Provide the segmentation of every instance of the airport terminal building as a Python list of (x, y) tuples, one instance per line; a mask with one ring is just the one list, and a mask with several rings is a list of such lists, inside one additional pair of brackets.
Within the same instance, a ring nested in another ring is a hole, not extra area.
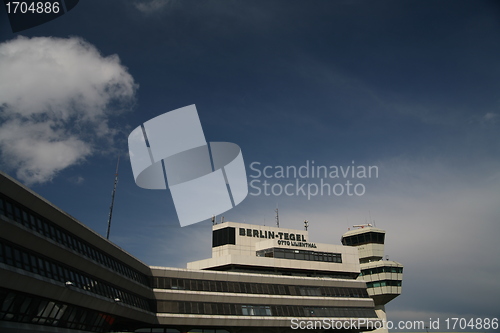
[[(5, 332), (183, 332), (240, 333), (251, 332), (294, 332), (292, 320), (310, 322), (322, 320), (341, 321), (361, 319), (373, 325), (383, 318), (361, 275), (359, 246), (321, 244), (310, 241), (308, 231), (229, 222), (214, 225), (212, 233), (212, 258), (188, 263), (186, 269), (149, 266), (90, 229), (60, 209), (5, 174), (0, 174), (0, 331)], [(367, 324), (360, 327), (339, 330), (357, 332), (373, 329)], [(326, 327), (317, 327), (309, 332), (324, 332)]]

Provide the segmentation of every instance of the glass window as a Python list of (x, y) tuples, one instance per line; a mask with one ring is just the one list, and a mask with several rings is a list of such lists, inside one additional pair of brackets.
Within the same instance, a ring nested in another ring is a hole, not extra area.
[(22, 211), (22, 217), (23, 225), (27, 226), (28, 228), (30, 224), (29, 219), (29, 215), (26, 211)]
[(53, 228), (54, 232), (54, 236), (56, 241), (59, 243), (61, 243), (61, 231), (59, 229)]
[(50, 262), (46, 261), (45, 262), (45, 270), (47, 273), (47, 277), (53, 279), (53, 274)]
[(41, 220), (42, 226), (42, 234), (46, 236), (46, 237), (50, 237), (50, 233), (49, 226), (45, 221)]
[(54, 263), (50, 263), (51, 267), (51, 271), (54, 279), (57, 280), (61, 281), (62, 279), (59, 274), (59, 272), (58, 265), (57, 265)]
[(21, 252), (18, 249), (14, 248), (13, 250), (14, 262), (14, 266), (18, 268), (22, 268)]
[(7, 201), (6, 201), (5, 205), (6, 209), (5, 213), (6, 213), (5, 215), (9, 218), (13, 218), (13, 208), (11, 203)]
[(43, 224), (40, 218), (36, 218), (36, 231), (40, 233), (41, 234), (43, 234)]
[(41, 258), (37, 258), (37, 264), (39, 272), (40, 275), (45, 276), (47, 275), (47, 273), (45, 269), (45, 261)]
[(279, 291), (279, 295), (284, 295), (286, 294), (285, 289), (286, 288), (282, 285), (278, 285)]
[(22, 222), (22, 216), (20, 208), (16, 206), (14, 206), (14, 220), (18, 222)]
[(12, 303), (14, 302), (15, 296), (13, 293), (8, 293), (6, 297), (4, 298), (1, 309), (3, 313), (4, 312), (8, 312), (10, 307), (11, 307)]
[(0, 198), (0, 214), (5, 215), (5, 207), (4, 209), (5, 200), (2, 198)]
[(36, 231), (36, 220), (35, 216), (34, 216), (30, 214), (30, 227), (31, 229)]
[(55, 229), (53, 225), (49, 225), (49, 235), (51, 239), (56, 240), (57, 240), (56, 235)]
[(6, 245), (5, 248), (5, 261), (7, 265), (11, 265), (12, 266), (14, 261), (13, 258), (12, 248), (10, 246)]
[(28, 314), (28, 309), (33, 299), (34, 298), (29, 297), (25, 297), (22, 304), (20, 305), (19, 309), (19, 313), (24, 314)]
[(365, 234), (360, 234), (356, 237), (358, 237), (358, 243), (363, 243), (368, 242), (367, 235)]
[(279, 249), (275, 249), (274, 252), (274, 257), (277, 258), (284, 258), (285, 256), (285, 254), (283, 250)]

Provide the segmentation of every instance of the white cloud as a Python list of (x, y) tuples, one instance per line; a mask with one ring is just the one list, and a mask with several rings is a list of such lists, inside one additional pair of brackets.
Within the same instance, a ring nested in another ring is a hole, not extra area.
[(20, 37), (0, 44), (0, 117), (0, 149), (2, 153), (2, 162), (8, 167), (16, 169), (19, 178), (29, 184), (48, 182), (61, 170), (84, 160), (97, 151), (94, 145), (97, 139), (112, 140), (116, 131), (107, 125), (112, 112), (110, 104), (121, 106), (133, 100), (137, 86), (132, 77), (116, 55), (103, 57), (95, 47), (82, 39), (75, 37), (66, 39), (47, 37), (28, 38)]
[(145, 14), (150, 14), (158, 11), (162, 9), (168, 5), (171, 1), (167, 0), (151, 0), (151, 1), (144, 2), (146, 1), (139, 2), (135, 2), (134, 4), (136, 8), (140, 11)]
[(483, 120), (486, 121), (494, 121), (498, 118), (498, 114), (491, 112), (486, 113), (483, 117)]
[(22, 121), (16, 119), (5, 122), (0, 128), (0, 145), (2, 152), (4, 161), (10, 161), (12, 166), (17, 167), (17, 176), (25, 181), (29, 183), (41, 183), (49, 180), (53, 178), (57, 172), (84, 159), (92, 152), (91, 145), (83, 141), (76, 136), (66, 133), (60, 129), (54, 129), (54, 121), (48, 121), (36, 123), (28, 121)]

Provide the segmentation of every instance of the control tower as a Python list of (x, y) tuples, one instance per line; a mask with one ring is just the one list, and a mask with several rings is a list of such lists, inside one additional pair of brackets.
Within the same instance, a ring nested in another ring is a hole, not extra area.
[[(397, 262), (388, 260), (388, 256), (384, 261), (384, 252), (385, 230), (379, 229), (369, 224), (355, 226), (344, 234), (341, 239), (342, 244), (346, 246), (358, 247), (361, 273), (358, 278), (366, 281), (368, 294), (374, 300), (376, 313), (380, 319), (386, 320), (385, 305), (390, 301), (400, 295), (402, 290), (402, 279), (403, 265)], [(373, 332), (388, 332), (385, 328)]]

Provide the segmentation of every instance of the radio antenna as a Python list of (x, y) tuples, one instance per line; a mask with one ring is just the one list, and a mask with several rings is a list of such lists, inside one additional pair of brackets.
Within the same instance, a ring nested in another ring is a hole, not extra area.
[(118, 156), (117, 164), (116, 169), (115, 176), (114, 185), (112, 193), (112, 198), (111, 202), (109, 216), (108, 218), (107, 235), (106, 237), (109, 241), (111, 223), (113, 210), (114, 202), (115, 195), (118, 181), (118, 170), (119, 166), (120, 156)]
[(279, 228), (279, 213), (278, 204), (275, 210), (276, 214), (276, 217), (275, 218), (277, 227)]

